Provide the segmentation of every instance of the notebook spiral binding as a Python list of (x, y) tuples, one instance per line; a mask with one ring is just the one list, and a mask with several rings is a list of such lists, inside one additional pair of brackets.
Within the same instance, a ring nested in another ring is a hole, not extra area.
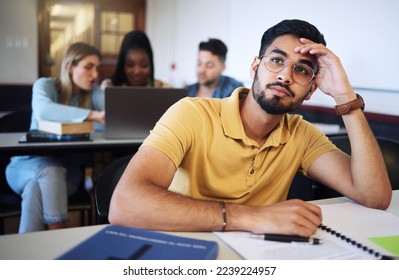
[(371, 249), (364, 245), (344, 235), (327, 226), (323, 224), (319, 225), (319, 228), (329, 233), (354, 246), (374, 256), (378, 259), (384, 259), (387, 257), (379, 253), (372, 249)]

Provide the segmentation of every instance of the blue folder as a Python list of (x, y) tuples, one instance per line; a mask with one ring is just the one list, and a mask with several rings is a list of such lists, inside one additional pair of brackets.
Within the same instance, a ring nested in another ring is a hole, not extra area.
[(204, 240), (182, 237), (148, 230), (119, 226), (109, 225), (62, 255), (57, 259), (62, 260), (203, 260), (216, 259), (218, 252), (218, 246), (217, 242)]

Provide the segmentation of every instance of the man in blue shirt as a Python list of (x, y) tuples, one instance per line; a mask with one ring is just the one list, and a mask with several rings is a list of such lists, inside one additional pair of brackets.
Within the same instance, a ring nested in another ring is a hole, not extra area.
[(223, 76), (222, 73), (225, 69), (226, 65), (225, 65), (227, 50), (226, 46), (220, 39), (210, 39), (206, 42), (202, 42), (199, 44), (199, 48), (197, 64), (197, 74), (198, 82), (188, 86), (188, 95), (191, 97), (205, 97), (222, 98), (230, 96), (234, 89), (244, 85), (233, 78), (227, 76)]

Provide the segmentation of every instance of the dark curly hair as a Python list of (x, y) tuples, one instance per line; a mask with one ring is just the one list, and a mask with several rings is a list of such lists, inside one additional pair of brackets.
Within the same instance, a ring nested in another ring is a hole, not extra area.
[(284, 20), (272, 27), (265, 31), (262, 37), (261, 41), (261, 45), (259, 53), (259, 56), (262, 56), (266, 50), (276, 38), (283, 35), (290, 34), (297, 36), (299, 38), (306, 38), (312, 40), (313, 42), (320, 43), (326, 46), (326, 42), (322, 33), (313, 25), (305, 21), (296, 19), (290, 20)]

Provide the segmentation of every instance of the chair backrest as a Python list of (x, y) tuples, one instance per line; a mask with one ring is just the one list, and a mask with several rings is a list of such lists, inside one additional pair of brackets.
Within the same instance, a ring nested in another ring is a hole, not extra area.
[[(399, 189), (399, 141), (383, 137), (375, 137), (378, 143), (382, 153), (386, 166), (391, 185), (393, 190)], [(346, 153), (351, 154), (350, 142), (347, 135), (343, 135), (339, 136), (331, 136), (330, 139), (336, 146)], [(334, 197), (342, 195), (320, 184), (317, 184), (314, 193), (315, 199), (327, 198)]]
[(32, 112), (30, 111), (14, 111), (5, 115), (0, 118), (0, 132), (25, 132), (29, 131)]
[[(5, 177), (5, 170), (10, 161), (9, 157), (0, 154), (0, 234), (4, 234), (5, 230), (5, 218), (18, 217), (20, 214), (20, 208), (21, 200), (20, 196), (13, 192), (9, 186)], [(4, 115), (0, 118), (0, 132), (26, 132), (29, 130), (31, 117), (32, 112), (27, 110), (25, 111), (13, 111), (8, 113)]]
[[(0, 119), (0, 132), (26, 132), (29, 130), (32, 111), (13, 111), (3, 115)], [(13, 193), (9, 187), (6, 181), (5, 176), (5, 169), (9, 162), (9, 157), (4, 156), (0, 154), (0, 196), (5, 192), (9, 193)]]
[(393, 190), (395, 190), (399, 189), (399, 141), (396, 141), (391, 139), (379, 137), (377, 140), (384, 158), (391, 185)]
[[(26, 132), (29, 130), (32, 111), (13, 111), (3, 115), (0, 119), (0, 132)], [(0, 172), (1, 170), (0, 179), (0, 185), (7, 185), (5, 177), (4, 171), (9, 162), (9, 158), (0, 155)]]
[[(386, 166), (391, 183), (392, 189), (399, 189), (399, 141), (383, 137), (375, 137), (378, 143), (382, 153)], [(348, 136), (338, 136), (336, 137), (330, 137), (331, 141), (346, 153), (350, 154), (351, 152)]]
[(115, 188), (117, 184), (127, 165), (132, 157), (132, 155), (128, 155), (117, 159), (109, 164), (104, 170), (101, 174), (96, 184), (95, 189), (95, 197), (97, 212), (97, 223), (100, 224), (104, 223), (108, 223), (108, 218), (109, 206), (112, 195)]

